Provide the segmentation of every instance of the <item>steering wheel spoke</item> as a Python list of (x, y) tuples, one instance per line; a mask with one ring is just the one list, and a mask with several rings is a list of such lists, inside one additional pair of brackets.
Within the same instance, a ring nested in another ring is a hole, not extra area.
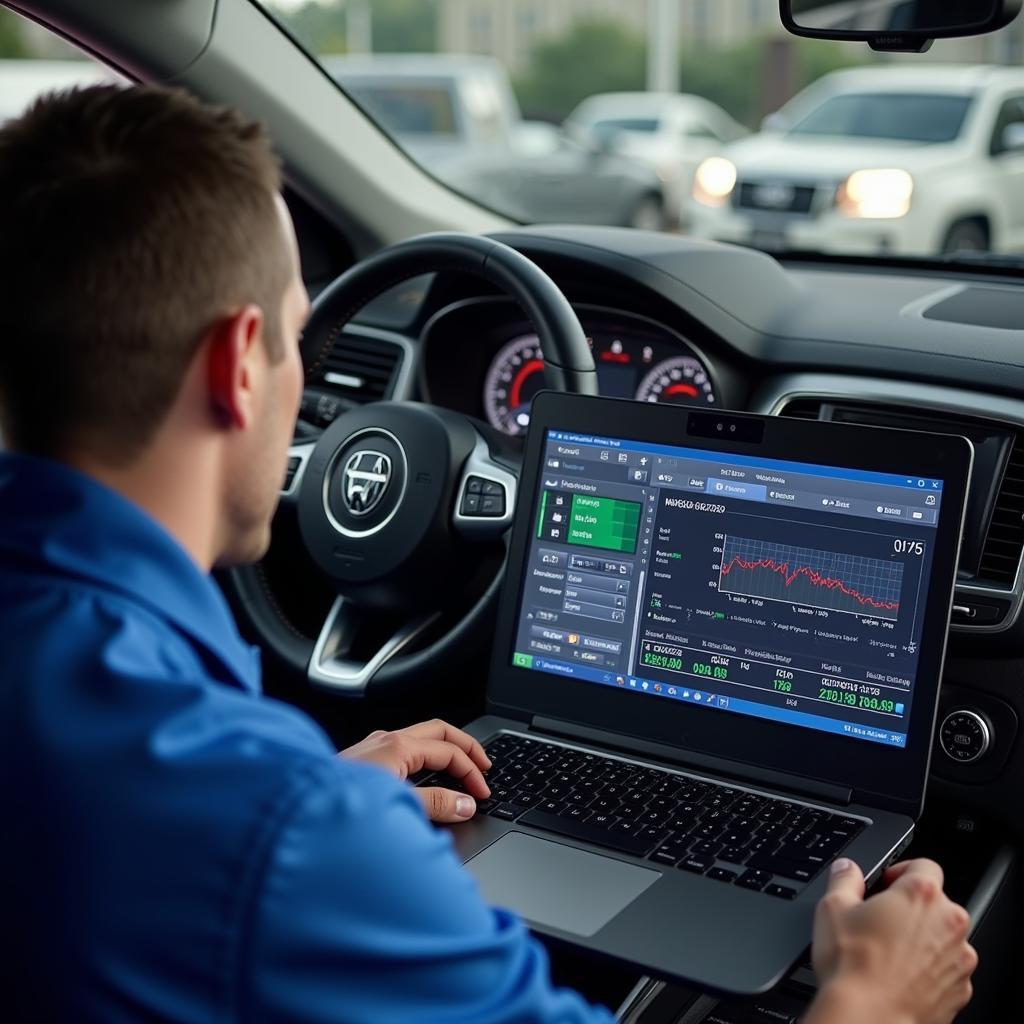
[(308, 462), (315, 448), (315, 442), (306, 442), (291, 445), (288, 451), (288, 460), (286, 474), (280, 497), (281, 503), (293, 505), (297, 503), (302, 482)]
[(452, 520), (454, 529), (468, 538), (476, 540), (492, 540), (506, 532), (511, 525), (516, 499), (518, 479), (509, 466), (494, 459), (484, 438), (478, 435), (475, 446), (466, 461), (457, 488)]
[(439, 616), (439, 612), (426, 612), (413, 615), (368, 657), (356, 657), (353, 653), (360, 629), (365, 623), (365, 614), (349, 601), (339, 596), (332, 605), (314, 646), (308, 666), (308, 678), (313, 685), (330, 689), (354, 696), (361, 696), (376, 673), (425, 631)]

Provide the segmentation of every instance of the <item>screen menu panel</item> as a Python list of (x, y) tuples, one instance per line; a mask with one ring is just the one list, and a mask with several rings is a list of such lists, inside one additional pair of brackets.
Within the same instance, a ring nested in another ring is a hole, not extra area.
[(548, 431), (522, 590), (512, 663), (521, 668), (622, 688), (643, 697), (681, 701), (716, 712), (745, 714), (898, 747), (906, 745), (935, 533), (942, 500), (942, 481)]

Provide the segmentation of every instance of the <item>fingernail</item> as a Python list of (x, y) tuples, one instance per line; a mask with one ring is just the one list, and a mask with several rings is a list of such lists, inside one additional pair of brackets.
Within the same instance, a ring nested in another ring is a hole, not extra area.
[(469, 818), (475, 813), (475, 802), (471, 797), (465, 796), (459, 796), (456, 800), (455, 808), (457, 816), (461, 818)]
[(853, 862), (846, 858), (840, 858), (833, 862), (831, 869), (831, 875), (837, 875), (848, 870), (853, 866)]

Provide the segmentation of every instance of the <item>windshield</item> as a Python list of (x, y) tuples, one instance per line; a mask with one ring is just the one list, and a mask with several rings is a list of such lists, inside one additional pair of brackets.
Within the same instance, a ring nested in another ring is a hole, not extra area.
[(945, 143), (958, 138), (972, 100), (970, 96), (884, 93), (861, 93), (833, 96), (791, 128), (790, 133), (796, 135), (823, 135), (896, 140), (923, 143)]
[(618, 118), (604, 118), (595, 120), (589, 123), (589, 127), (596, 131), (610, 132), (619, 131), (626, 131), (648, 133), (652, 133), (658, 130), (659, 124), (658, 120), (652, 118), (620, 117)]
[[(632, 226), (784, 252), (958, 259), (964, 253), (1020, 251), (1024, 239), (1024, 15), (996, 34), (937, 42), (924, 54), (877, 54), (863, 44), (800, 39), (785, 32), (774, 0), (259, 0), (359, 105), (427, 171), (461, 194), (516, 221)], [(30, 33), (21, 48), (35, 45)]]
[(349, 91), (372, 117), (388, 127), (393, 134), (418, 133), (429, 135), (454, 135), (456, 131), (455, 107), (450, 92), (444, 88), (423, 84), (366, 84), (356, 80), (348, 83)]

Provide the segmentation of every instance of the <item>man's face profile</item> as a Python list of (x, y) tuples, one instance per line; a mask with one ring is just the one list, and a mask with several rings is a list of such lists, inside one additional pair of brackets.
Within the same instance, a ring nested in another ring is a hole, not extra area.
[(226, 549), (218, 560), (221, 565), (240, 564), (257, 560), (264, 555), (270, 543), (270, 526), (278, 501), (301, 397), (304, 375), (299, 345), (301, 331), (309, 312), (309, 301), (301, 276), (297, 244), (291, 219), (283, 200), (278, 197), (276, 202), (281, 228), (281, 245), (287, 249), (290, 272), (276, 319), (281, 335), (278, 346), (263, 335), (267, 328), (265, 317), (254, 353), (254, 417), (252, 426), (239, 440), (232, 455), (226, 495)]

